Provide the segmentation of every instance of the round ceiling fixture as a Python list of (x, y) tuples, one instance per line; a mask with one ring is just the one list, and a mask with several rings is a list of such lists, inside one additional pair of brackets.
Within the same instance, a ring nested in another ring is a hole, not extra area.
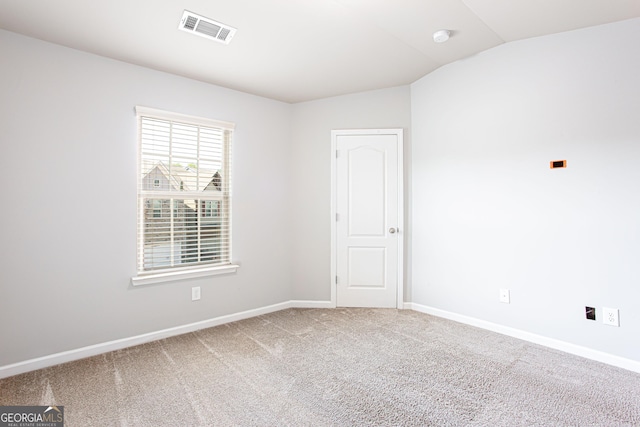
[(434, 42), (438, 43), (442, 43), (447, 41), (449, 38), (451, 33), (449, 30), (443, 29), (437, 31), (433, 33), (433, 38)]

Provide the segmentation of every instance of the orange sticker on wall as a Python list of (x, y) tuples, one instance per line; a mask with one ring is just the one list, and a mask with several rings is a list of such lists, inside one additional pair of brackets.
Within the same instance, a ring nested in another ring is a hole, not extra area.
[(551, 161), (550, 163), (550, 167), (551, 169), (560, 168), (566, 168), (567, 166), (567, 161), (565, 160), (558, 160), (554, 161)]

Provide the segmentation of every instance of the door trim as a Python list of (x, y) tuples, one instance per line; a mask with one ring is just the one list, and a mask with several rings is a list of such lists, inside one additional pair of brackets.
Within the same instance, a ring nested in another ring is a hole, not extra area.
[(397, 146), (397, 154), (398, 187), (397, 191), (398, 199), (398, 251), (397, 286), (396, 307), (400, 309), (404, 308), (404, 237), (405, 233), (404, 224), (404, 172), (403, 165), (404, 161), (403, 136), (403, 129), (350, 129), (346, 130), (331, 130), (331, 196), (330, 209), (331, 231), (331, 268), (330, 284), (331, 294), (331, 305), (333, 308), (337, 307), (337, 285), (336, 281), (337, 273), (337, 227), (336, 223), (337, 207), (337, 136), (352, 135), (396, 135), (398, 143)]

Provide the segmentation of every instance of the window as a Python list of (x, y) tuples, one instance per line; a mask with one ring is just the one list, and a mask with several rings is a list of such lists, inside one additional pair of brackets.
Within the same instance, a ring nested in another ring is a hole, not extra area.
[(219, 201), (205, 200), (207, 201), (203, 201), (203, 216), (207, 218), (218, 217), (219, 215)]
[(177, 114), (137, 106), (139, 148), (138, 171), (138, 276), (145, 275), (231, 265), (231, 201), (230, 186), (231, 143), (234, 124)]
[(155, 199), (156, 200), (152, 200), (153, 208), (153, 213), (152, 217), (155, 218), (161, 218), (162, 216), (162, 212), (163, 202), (164, 201)]

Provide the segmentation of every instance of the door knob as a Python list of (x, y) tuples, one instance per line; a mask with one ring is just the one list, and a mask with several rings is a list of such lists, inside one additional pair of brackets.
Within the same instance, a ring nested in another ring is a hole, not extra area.
[(389, 233), (393, 234), (396, 233), (396, 228), (393, 227), (389, 229)]

